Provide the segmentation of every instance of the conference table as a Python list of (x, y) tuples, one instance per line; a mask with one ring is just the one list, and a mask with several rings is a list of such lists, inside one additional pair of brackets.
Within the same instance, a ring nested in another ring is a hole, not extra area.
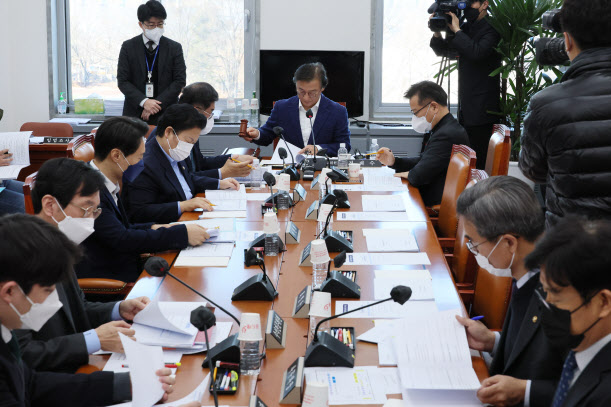
[[(248, 248), (249, 242), (237, 241), (229, 263), (227, 267), (172, 267), (171, 272), (239, 318), (243, 312), (260, 313), (262, 329), (266, 326), (269, 309), (273, 310), (285, 320), (287, 332), (286, 348), (282, 349), (262, 349), (265, 353), (259, 376), (241, 376), (239, 388), (235, 395), (219, 395), (219, 405), (248, 406), (251, 395), (256, 395), (269, 406), (279, 405), (283, 374), (290, 365), (300, 356), (304, 356), (308, 343), (309, 319), (292, 318), (294, 302), (299, 292), (312, 283), (312, 267), (302, 267), (298, 266), (301, 253), (308, 243), (316, 238), (317, 221), (305, 219), (306, 210), (319, 196), (319, 190), (310, 190), (310, 181), (300, 181), (307, 192), (306, 198), (291, 209), (277, 211), (282, 237), (290, 220), (301, 230), (300, 243), (286, 245), (287, 250), (274, 257), (264, 257), (267, 273), (279, 293), (274, 301), (230, 301), (234, 288), (247, 279), (261, 272), (258, 266), (245, 267), (243, 251)], [(408, 221), (391, 222), (341, 221), (334, 214), (333, 230), (353, 231), (354, 252), (367, 252), (366, 241), (361, 229), (410, 229), (414, 235), (420, 251), (428, 254), (431, 264), (425, 267), (432, 275), (436, 302), (439, 310), (464, 308), (453, 282), (452, 276), (421, 198), (418, 189), (408, 185), (408, 191), (398, 192), (347, 192), (351, 207), (350, 211), (362, 211), (361, 196), (365, 194), (402, 195), (408, 214)], [(183, 355), (177, 372), (175, 390), (170, 396), (170, 401), (175, 401), (189, 394), (208, 375), (208, 368), (201, 368), (205, 354)], [(344, 266), (339, 270), (353, 270), (357, 272), (356, 282), (361, 288), (361, 301), (374, 299), (374, 270), (424, 268), (420, 265), (370, 265), (366, 266)], [(195, 294), (170, 277), (165, 277), (157, 292), (161, 301), (204, 301)], [(234, 219), (236, 231), (263, 231), (263, 218), (261, 212), (261, 202), (248, 200), (247, 205), (247, 217)], [(355, 366), (378, 366), (378, 345), (355, 341), (356, 351)], [(340, 318), (331, 321), (331, 326), (354, 327), (356, 337), (374, 326), (372, 319), (358, 318)], [(480, 381), (489, 376), (483, 358), (474, 356), (471, 361)], [(107, 356), (90, 356), (90, 364), (102, 369)], [(172, 264), (179, 252), (166, 252), (159, 254)], [(190, 212), (182, 214), (181, 221), (194, 220), (198, 218), (199, 213)], [(214, 405), (212, 396), (207, 390), (201, 405)], [(233, 321), (217, 308), (215, 314), (218, 321)], [(140, 280), (154, 279), (144, 271)], [(232, 334), (237, 332), (238, 327), (233, 323)], [(400, 394), (386, 396), (390, 398), (401, 398)], [(332, 299), (333, 310), (337, 299)], [(252, 192), (269, 192), (265, 189)], [(292, 180), (291, 189), (297, 183)], [(331, 259), (338, 253), (330, 253)], [(341, 188), (341, 184), (335, 184), (336, 188)], [(339, 213), (349, 209), (338, 209)]]

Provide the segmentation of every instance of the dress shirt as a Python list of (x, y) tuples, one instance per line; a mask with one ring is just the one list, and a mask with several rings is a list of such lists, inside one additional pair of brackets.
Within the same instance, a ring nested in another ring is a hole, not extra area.
[(592, 361), (602, 348), (604, 348), (611, 340), (611, 333), (602, 338), (586, 349), (575, 353), (575, 357), (577, 364), (577, 368), (575, 369), (573, 379), (571, 383), (571, 387), (575, 383), (579, 376), (591, 361)]
[[(190, 200), (193, 196), (192, 192), (188, 184), (178, 166), (178, 162), (168, 155), (160, 144), (158, 139), (156, 140), (160, 147), (162, 151), (169, 161), (175, 174), (176, 175), (183, 190), (186, 198), (186, 200)], [(178, 207), (178, 211), (179, 217), (182, 213), (180, 207), (180, 202), (177, 202)]]
[[(95, 329), (91, 329), (83, 333), (87, 348), (88, 354), (92, 354), (101, 350), (101, 343)], [(111, 319), (114, 321), (122, 320), (120, 315), (119, 308), (121, 301), (118, 301), (113, 308), (111, 315)]]
[(99, 171), (104, 177), (104, 183), (106, 187), (115, 201), (115, 204), (118, 204), (118, 194), (120, 190), (120, 187), (118, 181), (116, 184), (114, 183), (102, 172), (99, 169), (95, 164), (93, 160), (89, 163), (93, 168)]
[(3, 325), (0, 324), (0, 329), (2, 337), (2, 340), (6, 343), (8, 343), (12, 338), (12, 334), (10, 330)]
[[(148, 42), (153, 40), (146, 37), (143, 32), (143, 34), (142, 35), (145, 47), (149, 48), (148, 47)], [(148, 98), (144, 98), (140, 103), (140, 107), (144, 107), (144, 104)], [(153, 41), (153, 49), (156, 49), (158, 45), (158, 42)], [(115, 200), (116, 202), (116, 199)]]
[(310, 121), (306, 116), (306, 110), (303, 106), (301, 100), (299, 100), (299, 118), (302, 134), (304, 146), (307, 146), (317, 114), (319, 107), (321, 98), (319, 94), (319, 99), (315, 105), (311, 108), (313, 115), (311, 119), (311, 126)]

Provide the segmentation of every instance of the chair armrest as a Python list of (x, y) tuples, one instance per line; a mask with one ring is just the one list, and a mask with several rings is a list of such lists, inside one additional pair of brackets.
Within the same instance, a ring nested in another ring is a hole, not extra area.
[(454, 248), (456, 238), (438, 238), (438, 241), (442, 249), (446, 252), (452, 253)]
[(433, 205), (435, 206), (425, 208), (429, 217), (436, 217), (439, 215), (440, 205)]
[(75, 373), (78, 374), (89, 374), (100, 370), (97, 366), (89, 364), (86, 365), (79, 367)]
[(128, 283), (118, 280), (99, 278), (84, 278), (82, 279), (78, 279), (79, 287), (86, 293), (109, 294), (127, 294), (135, 284), (133, 283)]

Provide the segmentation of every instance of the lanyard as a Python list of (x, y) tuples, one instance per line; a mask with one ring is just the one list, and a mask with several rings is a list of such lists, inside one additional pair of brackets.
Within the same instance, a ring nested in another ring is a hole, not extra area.
[(156, 50), (153, 62), (152, 63), (152, 67), (149, 67), (148, 59), (146, 51), (145, 52), (145, 59), (147, 67), (148, 77), (148, 81), (150, 84), (152, 76), (152, 72), (154, 68), (155, 63), (159, 48), (159, 44), (156, 49)]

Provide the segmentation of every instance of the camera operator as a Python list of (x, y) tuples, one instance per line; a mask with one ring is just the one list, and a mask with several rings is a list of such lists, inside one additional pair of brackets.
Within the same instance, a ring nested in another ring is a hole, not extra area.
[(493, 124), (499, 120), (498, 116), (486, 112), (499, 112), (500, 86), (500, 76), (489, 77), (490, 73), (501, 66), (501, 57), (495, 50), (500, 40), (500, 36), (487, 20), (489, 1), (470, 1), (464, 12), (465, 21), (461, 24), (456, 14), (452, 12), (446, 13), (452, 19), (447, 28), (452, 32), (444, 39), (439, 31), (434, 32), (430, 45), (438, 56), (445, 56), (452, 49), (458, 53), (458, 64), (459, 90), (458, 94), (459, 104), (458, 118), (460, 123), (468, 133), (470, 144), (477, 154), (477, 169), (484, 169), (485, 165), (489, 140), (492, 134)]
[(521, 141), (522, 148), (519, 161), (520, 167), (527, 177), (538, 183), (547, 182), (546, 203), (546, 223), (548, 227), (569, 213), (594, 218), (611, 218), (611, 35), (611, 8), (608, 0), (565, 0), (562, 8), (558, 15), (560, 26), (558, 30), (564, 32), (565, 45), (571, 64), (559, 83), (542, 90), (531, 99), (525, 118), (525, 125)]

